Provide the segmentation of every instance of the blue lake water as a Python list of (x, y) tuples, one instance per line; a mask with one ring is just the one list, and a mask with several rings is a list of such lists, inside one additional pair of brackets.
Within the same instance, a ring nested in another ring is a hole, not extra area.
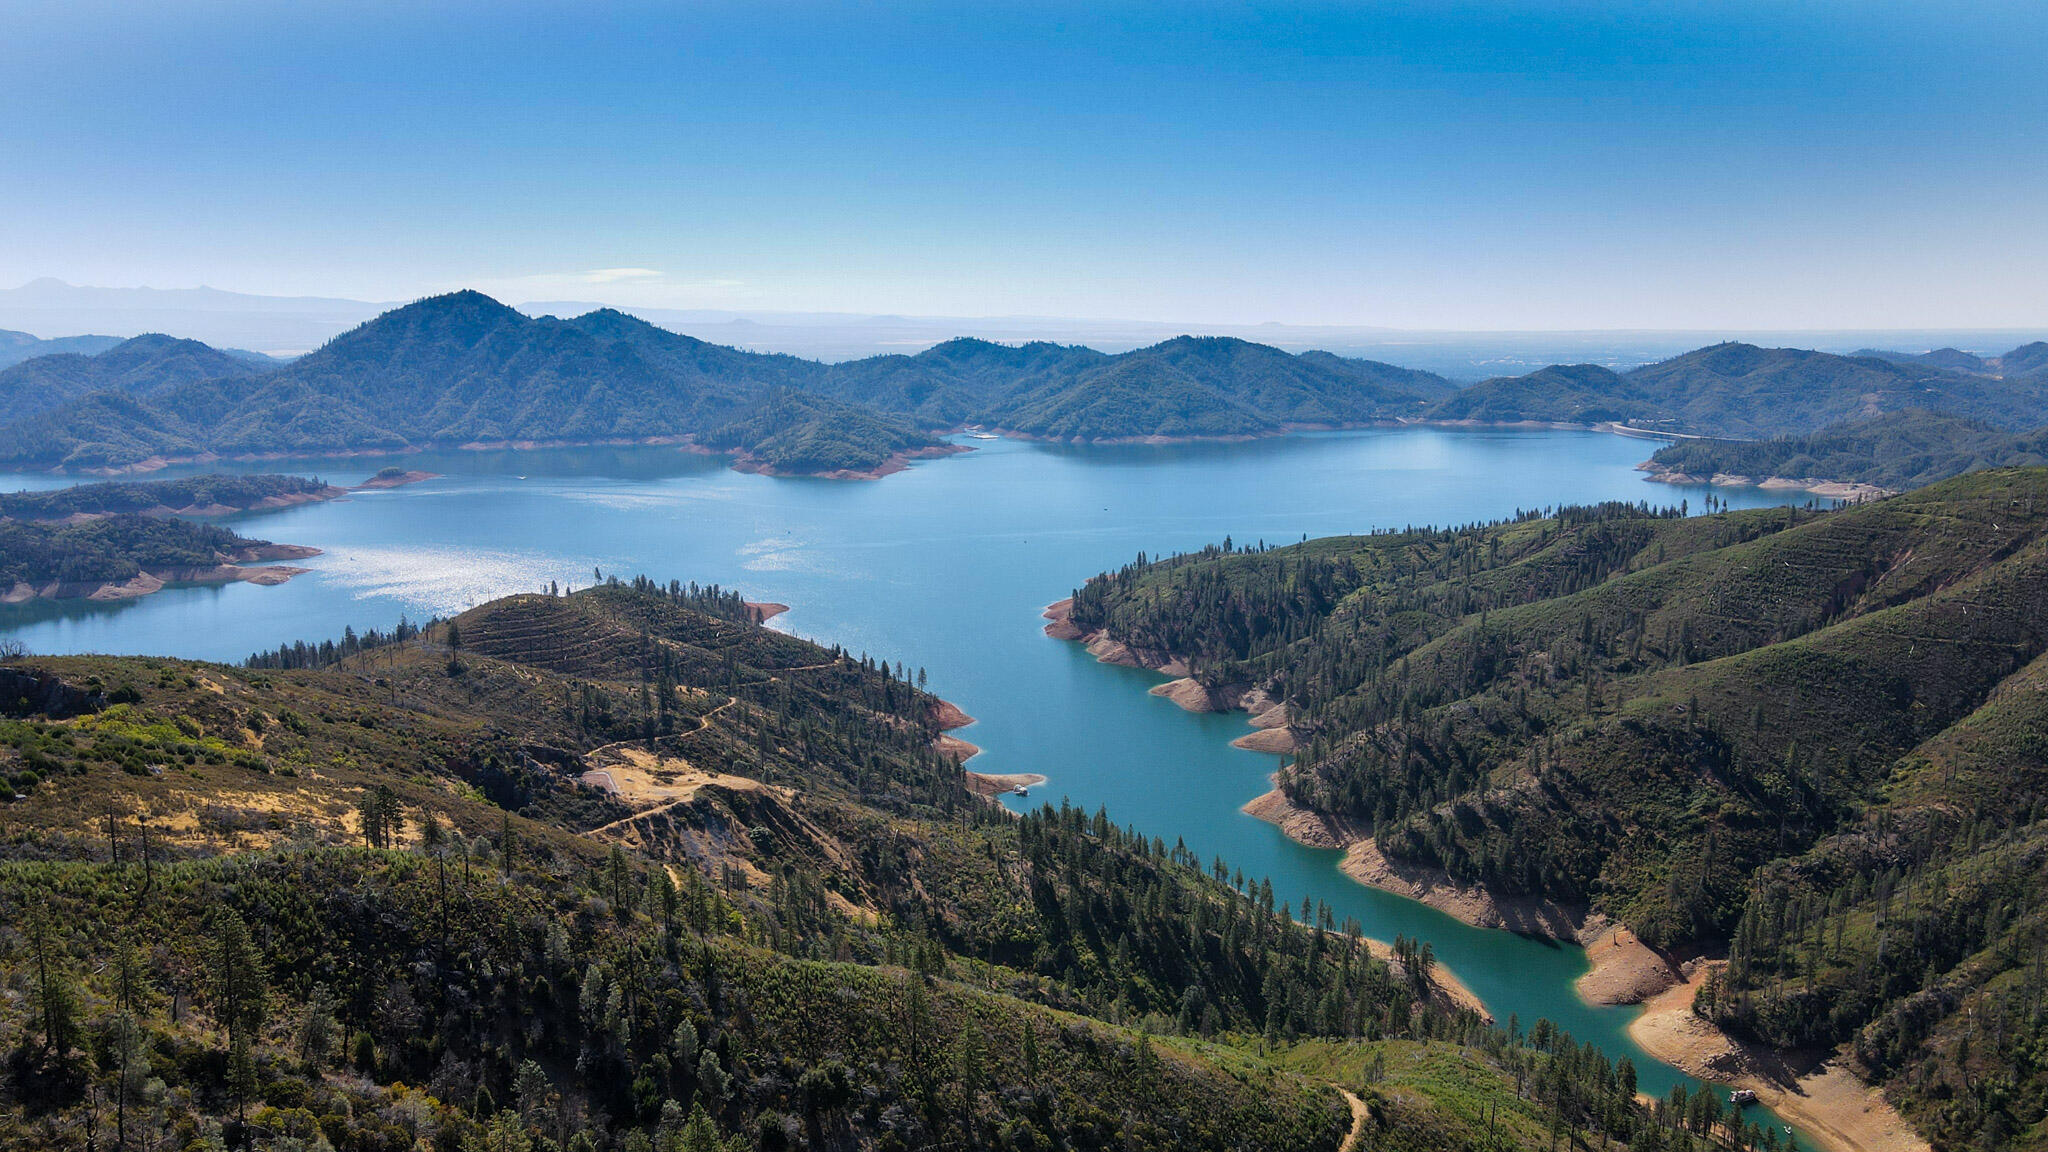
[[(979, 719), (958, 734), (985, 749), (971, 766), (989, 772), (1040, 772), (1050, 779), (1031, 802), (1063, 796), (1142, 830), (1273, 881), (1279, 899), (1318, 898), (1377, 938), (1422, 937), (1500, 1020), (1549, 1018), (1580, 1038), (1636, 1060), (1642, 1090), (1662, 1095), (1680, 1076), (1637, 1051), (1624, 1032), (1636, 1008), (1588, 1008), (1571, 990), (1587, 963), (1582, 949), (1469, 927), (1420, 904), (1353, 884), (1336, 871), (1338, 853), (1301, 847), (1237, 809), (1265, 788), (1278, 759), (1228, 746), (1247, 730), (1242, 714), (1194, 716), (1145, 691), (1163, 677), (1095, 662), (1079, 647), (1042, 636), (1040, 610), (1094, 573), (1129, 561), (1221, 541), (1285, 543), (1311, 536), (1498, 518), (1524, 508), (1613, 499), (1701, 507), (1707, 490), (1647, 483), (1634, 467), (1654, 445), (1605, 434), (1542, 430), (1404, 428), (1298, 436), (1233, 444), (1075, 447), (977, 439), (975, 452), (924, 463), (875, 483), (743, 476), (713, 458), (663, 448), (443, 454), (220, 466), (237, 471), (286, 471), (354, 484), (389, 462), (446, 474), (438, 481), (228, 521), (247, 535), (325, 548), (307, 574), (279, 587), (178, 588), (119, 605), (39, 604), (0, 610), (0, 627), (39, 653), (150, 653), (232, 660), (279, 643), (456, 612), (498, 595), (618, 573), (721, 584), (793, 607), (775, 626), (929, 671), (931, 687)], [(1782, 503), (1785, 497), (1754, 490), (1718, 490), (1734, 506)], [(0, 490), (68, 483), (52, 477), (0, 475)]]

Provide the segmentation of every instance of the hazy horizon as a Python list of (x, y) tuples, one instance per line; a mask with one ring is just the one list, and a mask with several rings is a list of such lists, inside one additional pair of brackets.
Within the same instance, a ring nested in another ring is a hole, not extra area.
[[(951, 338), (970, 337), (1014, 344), (1042, 340), (1121, 352), (1184, 334), (1234, 336), (1298, 352), (1316, 349), (1433, 371), (1458, 381), (1512, 375), (1553, 363), (1595, 363), (1618, 369), (1655, 361), (1726, 339), (1844, 353), (1869, 348), (1915, 353), (1949, 345), (1987, 356), (2048, 336), (2048, 327), (2024, 328), (1761, 331), (1714, 329), (1466, 331), (1278, 324), (1242, 325), (1159, 322), (1123, 318), (1039, 316), (914, 316), (877, 313), (645, 308), (603, 299), (542, 301), (502, 300), (526, 314), (570, 317), (613, 306), (656, 325), (719, 344), (833, 362), (891, 353), (913, 354)], [(310, 351), (331, 338), (407, 301), (361, 301), (329, 296), (280, 297), (240, 294), (210, 286), (179, 288), (80, 286), (42, 277), (18, 288), (0, 288), (0, 330), (22, 331), (47, 339), (88, 334), (123, 337), (158, 332), (289, 358)]]
[(1477, 4), (1007, 6), (658, 6), (305, 4), (10, 6), (11, 62), (0, 81), (0, 283), (213, 284), (260, 294), (399, 300), (469, 286), (509, 301), (601, 299), (627, 308), (996, 317), (1096, 316), (1193, 326), (1304, 325), (1435, 331), (1857, 331), (2032, 328), (2048, 318), (2047, 90), (2020, 44), (2048, 42), (2048, 8), (2000, 2), (1880, 7), (1830, 0), (1795, 6), (1679, 0), (1628, 6), (1489, 0)]

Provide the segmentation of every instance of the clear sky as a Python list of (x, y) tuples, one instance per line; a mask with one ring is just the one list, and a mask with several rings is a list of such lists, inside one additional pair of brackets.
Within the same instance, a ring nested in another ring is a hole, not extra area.
[(1827, 328), (2032, 326), (2048, 323), (2048, 3), (1774, 0), (1277, 4), (546, 3), (0, 2), (0, 285), (50, 274), (73, 282), (399, 299), (470, 284), (512, 301), (568, 298), (651, 306), (1482, 328)]

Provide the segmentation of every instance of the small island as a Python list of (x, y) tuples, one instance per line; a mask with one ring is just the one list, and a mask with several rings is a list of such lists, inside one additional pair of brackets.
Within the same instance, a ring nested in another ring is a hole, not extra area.
[(282, 508), (339, 498), (349, 490), (314, 479), (275, 474), (247, 476), (212, 474), (178, 479), (144, 482), (113, 482), (86, 484), (60, 489), (0, 494), (0, 519), (59, 524), (116, 515), (211, 517)]
[(245, 581), (262, 585), (276, 585), (308, 570), (284, 565), (247, 566), (262, 561), (302, 559), (320, 554), (320, 549), (247, 538), (225, 528), (178, 519), (119, 513), (57, 524), (0, 519), (0, 603), (17, 604), (37, 599), (110, 601), (146, 596), (173, 584), (213, 584)]
[(410, 470), (397, 466), (389, 466), (380, 470), (367, 480), (351, 489), (352, 491), (383, 490), (396, 488), (428, 480), (440, 478), (441, 474), (422, 470)]

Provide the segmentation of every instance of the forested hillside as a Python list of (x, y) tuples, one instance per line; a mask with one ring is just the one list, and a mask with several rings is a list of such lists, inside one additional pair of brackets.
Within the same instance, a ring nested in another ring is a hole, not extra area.
[[(2038, 427), (2048, 416), (2048, 377), (2030, 369), (1999, 378), (1944, 367), (1918, 359), (1842, 356), (1797, 349), (1768, 349), (1726, 342), (1619, 374), (1594, 365), (1545, 368), (1529, 375), (1482, 381), (1431, 407), (1430, 419), (1591, 423), (1607, 421), (1684, 434), (1748, 439), (1802, 435), (1831, 425), (1909, 409), (1922, 409), (1986, 423), (2010, 431)], [(2033, 363), (2029, 345), (2005, 357), (2017, 367)]]
[(1503, 893), (1538, 893), (1612, 914), (1653, 943), (1735, 942), (1727, 989), (1708, 1001), (1725, 1022), (1775, 1044), (1845, 1043), (1864, 1069), (1899, 1092), (1914, 1122), (1946, 1146), (2029, 1144), (2048, 1085), (2030, 1053), (2042, 1039), (2041, 918), (2041, 662), (2048, 640), (2048, 469), (2000, 469), (1971, 474), (1869, 505), (1829, 512), (1771, 509), (1686, 518), (1624, 505), (1566, 509), (1495, 524), (1320, 540), (1276, 550), (1221, 550), (1138, 563), (1077, 591), (1073, 624), (1147, 652), (1180, 654), (1219, 696), (1256, 684), (1287, 705), (1301, 753), (1278, 783), (1297, 805), (1355, 820), (1385, 855)]
[(740, 419), (700, 437), (703, 446), (737, 452), (739, 468), (778, 474), (876, 473), (918, 455), (944, 454), (954, 450), (937, 438), (920, 432), (909, 419), (787, 390), (775, 393)]
[(316, 479), (275, 474), (257, 475), (212, 474), (168, 480), (82, 484), (61, 488), (0, 494), (0, 519), (51, 521), (116, 514), (168, 515), (172, 514), (213, 515), (288, 505), (336, 497), (346, 491)]
[(1648, 463), (1661, 475), (1703, 478), (1726, 474), (1758, 482), (1775, 477), (1861, 483), (1900, 491), (1982, 468), (2048, 465), (2048, 428), (2016, 434), (1972, 420), (1909, 409), (1871, 419), (1831, 426), (1809, 435), (1754, 441), (1689, 440), (1670, 445), (1655, 452)]
[(142, 396), (158, 395), (194, 382), (259, 375), (276, 367), (213, 348), (197, 341), (154, 334), (139, 336), (95, 353), (61, 352), (26, 360), (0, 371), (0, 408), (17, 418), (45, 411), (91, 393), (112, 391)]
[(130, 514), (90, 518), (77, 523), (49, 523), (0, 519), (0, 594), (9, 604), (41, 594), (54, 598), (91, 595), (103, 585), (116, 585), (146, 575), (160, 581), (203, 579), (220, 576), (213, 570), (252, 560), (303, 557), (317, 550), (272, 545), (269, 541), (249, 539), (221, 526)]
[(0, 369), (37, 357), (66, 353), (96, 354), (123, 342), (120, 337), (88, 335), (43, 339), (26, 332), (0, 329)]
[[(1063, 804), (1015, 818), (975, 798), (933, 743), (945, 711), (913, 672), (760, 628), (750, 607), (726, 590), (638, 582), (494, 601), (456, 618), (256, 653), (242, 668), (145, 658), (25, 659), (0, 665), (0, 775), (11, 795), (0, 863), (0, 1040), (7, 1048), (0, 1144), (42, 1147), (628, 1148), (1337, 1148), (1355, 1121), (1332, 1082), (1359, 1095), (1385, 1144), (1460, 1149), (1474, 1102), (1494, 1110), (1502, 1147), (1532, 1147), (1559, 1130), (1581, 1138), (1755, 1143), (1759, 1132), (1637, 1110), (1632, 1073), (1546, 1028), (1508, 1039), (1434, 992), (1427, 949), (1402, 944), (1390, 966), (1348, 926), (1188, 853)], [(1308, 1036), (1324, 1038), (1296, 1072), (1259, 1053)]]

